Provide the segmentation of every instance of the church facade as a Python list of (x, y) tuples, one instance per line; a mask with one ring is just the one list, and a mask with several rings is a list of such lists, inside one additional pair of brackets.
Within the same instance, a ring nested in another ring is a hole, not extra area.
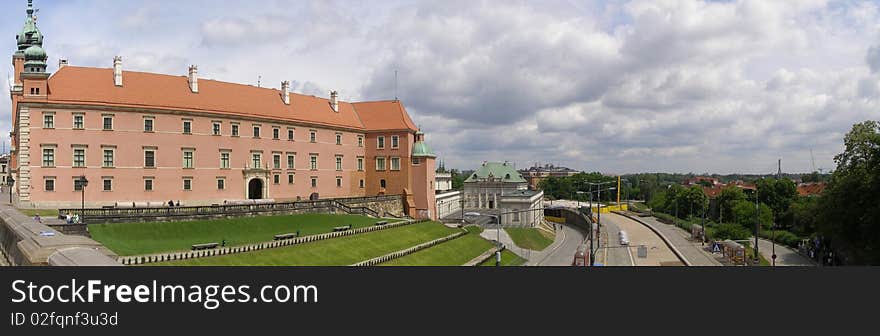
[(179, 202), (183, 205), (221, 204), (231, 200), (256, 199), (289, 200), (402, 194), (412, 217), (434, 218), (434, 155), (400, 101), (343, 102), (335, 91), (326, 98), (293, 93), (287, 80), (276, 89), (199, 78), (198, 66), (190, 66), (182, 76), (124, 70), (123, 57), (112, 57), (112, 68), (77, 67), (61, 60), (55, 73), (47, 72), (47, 55), (30, 0), (25, 23), (17, 38), (17, 50), (13, 53), (14, 81), (10, 93), (12, 100), (12, 122), (9, 178), (14, 180), (14, 198), (19, 206), (43, 208), (79, 207), (82, 200), (87, 207), (111, 206), (119, 202)]

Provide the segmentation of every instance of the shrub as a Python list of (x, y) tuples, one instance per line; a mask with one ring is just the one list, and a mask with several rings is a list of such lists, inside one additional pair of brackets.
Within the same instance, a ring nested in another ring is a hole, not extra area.
[(712, 233), (712, 238), (720, 240), (728, 239), (733, 240), (742, 240), (751, 237), (751, 232), (747, 229), (737, 224), (731, 223), (726, 223), (717, 226)]

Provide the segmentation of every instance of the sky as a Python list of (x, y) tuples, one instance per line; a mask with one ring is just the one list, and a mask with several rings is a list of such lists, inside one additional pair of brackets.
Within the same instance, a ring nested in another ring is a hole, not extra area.
[[(628, 1), (281, 1), (199, 1), (34, 0), (52, 72), (61, 56), (78, 66), (111, 67), (114, 55), (123, 56), (125, 70), (185, 75), (189, 64), (197, 64), (201, 77), (278, 88), (282, 80), (291, 80), (293, 91), (326, 97), (330, 90), (338, 90), (342, 101), (357, 101), (399, 98), (447, 168), (472, 169), (484, 161), (511, 161), (521, 169), (538, 163), (613, 174), (641, 172), (724, 173), (774, 173), (781, 157), (783, 171), (792, 173), (834, 169), (833, 157), (843, 150), (843, 138), (853, 124), (869, 119), (880, 120), (880, 3), (873, 1), (778, 0), (708, 1), (674, 0)], [(0, 50), (15, 51), (15, 36), (24, 24), (26, 0), (1, 1)], [(8, 145), (11, 102), (0, 103), (0, 132)], [(5, 76), (11, 76), (12, 66), (8, 61)]]

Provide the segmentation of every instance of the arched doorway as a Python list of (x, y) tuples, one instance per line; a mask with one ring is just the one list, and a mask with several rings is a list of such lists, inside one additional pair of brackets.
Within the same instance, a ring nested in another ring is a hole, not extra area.
[(254, 178), (249, 181), (248, 186), (248, 199), (263, 199), (263, 183), (262, 179), (258, 178)]

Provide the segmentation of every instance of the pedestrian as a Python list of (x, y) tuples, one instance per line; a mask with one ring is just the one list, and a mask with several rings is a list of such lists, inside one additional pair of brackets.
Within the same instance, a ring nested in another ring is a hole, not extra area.
[(175, 206), (178, 207), (180, 207), (180, 201), (178, 200)]
[(73, 223), (75, 224), (79, 224), (80, 222), (80, 218), (79, 214), (74, 214), (73, 217)]
[(39, 214), (37, 214), (34, 216), (34, 220), (37, 222), (42, 224), (42, 220)]
[(72, 214), (69, 211), (66, 215), (66, 223), (68, 224), (72, 224), (73, 222)]
[(168, 205), (169, 207), (173, 207), (174, 205), (174, 204), (173, 200), (169, 200)]

